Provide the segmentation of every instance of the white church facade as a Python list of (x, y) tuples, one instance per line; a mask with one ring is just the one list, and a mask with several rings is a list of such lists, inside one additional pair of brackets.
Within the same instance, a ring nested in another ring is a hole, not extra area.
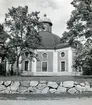
[(81, 73), (74, 71), (76, 70), (72, 67), (74, 63), (73, 57), (74, 59), (74, 48), (72, 47), (67, 43), (60, 43), (60, 37), (52, 33), (52, 25), (53, 25), (50, 19), (45, 15), (40, 21), (43, 23), (45, 28), (41, 31), (40, 30), (39, 34), (42, 38), (41, 46), (40, 46), (34, 51), (38, 56), (39, 60), (38, 61), (34, 58), (33, 62), (32, 60), (31, 62), (28, 58), (28, 56), (31, 56), (27, 54), (24, 56), (26, 56), (25, 60), (24, 60), (21, 65), (20, 63), (20, 68), (22, 71), (21, 75), (27, 75), (31, 76), (29, 75), (38, 76), (53, 76), (68, 75), (72, 75), (79, 74)]

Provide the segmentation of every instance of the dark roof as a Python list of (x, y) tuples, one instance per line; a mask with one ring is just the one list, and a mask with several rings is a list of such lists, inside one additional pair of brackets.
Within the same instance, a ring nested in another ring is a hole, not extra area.
[(61, 43), (60, 42), (60, 37), (56, 35), (46, 31), (43, 31), (38, 34), (42, 37), (42, 39), (41, 46), (37, 48), (40, 49), (46, 49), (44, 48), (49, 49), (55, 49), (57, 44)]
[(56, 49), (67, 48), (65, 47), (70, 47), (69, 43), (61, 43), (56, 45)]
[(61, 43), (60, 41), (60, 37), (52, 33), (45, 31), (41, 31), (43, 32), (39, 32), (40, 37), (41, 35), (42, 40), (41, 45), (36, 49), (50, 49), (48, 50), (56, 49), (54, 50), (59, 49), (60, 49), (68, 47), (71, 47), (76, 48), (68, 43)]

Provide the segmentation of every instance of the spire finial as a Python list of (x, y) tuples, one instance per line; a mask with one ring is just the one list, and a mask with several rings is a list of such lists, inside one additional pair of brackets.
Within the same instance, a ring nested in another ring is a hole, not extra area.
[(44, 14), (44, 18), (45, 17), (48, 15)]

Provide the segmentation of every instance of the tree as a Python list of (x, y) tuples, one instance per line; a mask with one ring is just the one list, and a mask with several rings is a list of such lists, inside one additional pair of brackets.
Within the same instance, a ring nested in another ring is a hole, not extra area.
[(75, 59), (75, 64), (73, 65), (76, 69), (80, 67), (83, 69), (83, 74), (86, 75), (91, 75), (92, 73), (92, 39), (91, 41), (90, 39), (86, 41), (84, 45), (80, 46), (78, 47), (80, 48), (77, 47)]
[[(77, 46), (77, 51), (76, 54), (77, 54), (75, 58), (75, 63), (74, 67), (78, 66), (80, 65), (85, 73), (85, 69), (86, 70), (86, 74), (92, 74), (92, 67), (91, 65), (92, 61), (92, 57), (91, 53), (92, 49), (92, 0), (73, 0), (71, 3), (75, 9), (72, 11), (69, 21), (67, 23), (67, 32), (66, 30), (63, 34), (63, 36), (62, 40), (64, 39), (66, 43), (67, 41), (70, 45), (74, 45), (74, 43), (78, 42), (76, 48)], [(81, 43), (83, 45), (80, 47), (78, 47)], [(87, 72), (90, 71), (89, 73)]]
[(6, 41), (9, 37), (9, 36), (4, 30), (4, 28), (2, 24), (0, 24), (0, 57), (2, 58), (2, 62), (4, 60), (7, 54), (6, 55), (7, 50), (6, 45)]
[(7, 38), (9, 38), (8, 34), (4, 31), (4, 28), (2, 24), (0, 24), (0, 75), (5, 75), (6, 73), (5, 65), (6, 61), (5, 63), (7, 49), (6, 48), (6, 42)]
[[(28, 8), (27, 6), (23, 7), (19, 6), (16, 8), (12, 7), (11, 9), (7, 9), (9, 10), (8, 12), (5, 16), (5, 22), (4, 24), (7, 31), (10, 36), (10, 39), (8, 43), (8, 49), (12, 49), (13, 49), (14, 53), (13, 53), (16, 57), (16, 64), (17, 70), (17, 74), (19, 74), (19, 60), (20, 56), (26, 52), (27, 51), (29, 53), (31, 53), (31, 59), (30, 57), (31, 61), (33, 57), (36, 57), (36, 54), (31, 50), (29, 49), (35, 49), (39, 46), (41, 41), (41, 37), (40, 37), (37, 29), (42, 26), (41, 25), (39, 22), (39, 18), (38, 16), (39, 12), (36, 12), (28, 13)], [(8, 50), (10, 51), (12, 50)], [(13, 57), (14, 59), (14, 56)], [(11, 58), (12, 60), (12, 57)]]

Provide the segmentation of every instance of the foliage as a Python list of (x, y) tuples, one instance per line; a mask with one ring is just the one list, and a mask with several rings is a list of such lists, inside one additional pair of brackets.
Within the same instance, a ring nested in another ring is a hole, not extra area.
[(8, 34), (4, 31), (4, 28), (2, 24), (0, 24), (0, 57), (2, 57), (2, 61), (5, 59), (6, 55), (6, 46), (5, 46), (7, 38), (9, 38)]
[(41, 39), (41, 37), (40, 37), (37, 29), (42, 26), (41, 25), (39, 22), (39, 18), (38, 16), (39, 12), (36, 12), (28, 13), (28, 8), (27, 6), (23, 7), (19, 6), (16, 8), (12, 7), (11, 9), (7, 9), (9, 10), (7, 14), (6, 13), (5, 22), (5, 28), (7, 32), (10, 36), (10, 40), (9, 40), (7, 45), (8, 47), (8, 51), (12, 53), (9, 54), (13, 56), (9, 57), (10, 59), (10, 61), (14, 61), (13, 59), (17, 58), (16, 59), (17, 64), (16, 66), (19, 73), (19, 60), (20, 56), (24, 54), (27, 50), (28, 53), (31, 53), (31, 55), (30, 59), (32, 60), (33, 57), (36, 57), (36, 54), (32, 51), (34, 50), (31, 50), (36, 48), (40, 45)]
[[(67, 32), (66, 30), (63, 34), (63, 36), (62, 40), (64, 40), (64, 41), (69, 43), (71, 45), (75, 45), (76, 41), (78, 42), (76, 48), (77, 46), (77, 51), (75, 59), (75, 63), (74, 67), (81, 66), (83, 70), (84, 74), (92, 74), (92, 52), (91, 54), (92, 50), (92, 0), (73, 0), (71, 4), (72, 4), (75, 9), (73, 10), (71, 14), (70, 19), (67, 23)], [(80, 46), (81, 45), (83, 46)]]
[(5, 68), (5, 64), (4, 63), (0, 63), (0, 75), (6, 76), (5, 75), (6, 73)]

